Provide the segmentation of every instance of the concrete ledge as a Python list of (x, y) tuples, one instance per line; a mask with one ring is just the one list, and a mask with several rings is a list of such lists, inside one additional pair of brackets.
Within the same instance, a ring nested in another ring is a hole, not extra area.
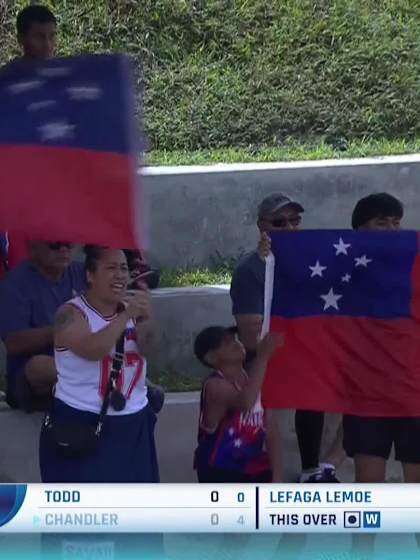
[(420, 201), (418, 194), (420, 187), (420, 157), (416, 155), (319, 161), (239, 164), (227, 165), (164, 167), (143, 168), (145, 197), (150, 221), (150, 256), (155, 265), (174, 268), (192, 265), (206, 265), (220, 253), (224, 258), (237, 257), (241, 252), (251, 250), (257, 243), (256, 209), (259, 202), (268, 194), (280, 191), (300, 201), (305, 209), (304, 224), (306, 228), (350, 228), (350, 218), (353, 207), (358, 199), (374, 191), (386, 191), (396, 195), (404, 202), (406, 210), (405, 221), (406, 227), (417, 229), (420, 225)]
[(323, 168), (334, 167), (365, 166), (381, 164), (387, 164), (389, 165), (411, 163), (420, 163), (420, 158), (419, 154), (409, 154), (397, 156), (380, 156), (361, 158), (347, 158), (320, 160), (315, 160), (284, 162), (233, 163), (235, 164), (217, 163), (208, 165), (160, 166), (151, 166), (142, 168), (141, 173), (145, 176), (158, 176), (184, 174), (211, 173), (249, 171), (258, 171), (288, 169)]
[(166, 298), (206, 296), (225, 294), (229, 292), (230, 286), (226, 284), (221, 285), (214, 285), (196, 286), (168, 288), (158, 288), (152, 291), (151, 292), (153, 298)]

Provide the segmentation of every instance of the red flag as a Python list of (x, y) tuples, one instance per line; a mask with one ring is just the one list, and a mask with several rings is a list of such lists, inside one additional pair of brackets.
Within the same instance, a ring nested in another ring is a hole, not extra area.
[(316, 231), (273, 236), (272, 244), (276, 262), (274, 267), (270, 330), (285, 333), (285, 345), (270, 362), (263, 390), (263, 402), (266, 407), (314, 410), (365, 416), (420, 416), (420, 277), (419, 240), (417, 232), (376, 232), (366, 233), (356, 232)]
[(0, 75), (0, 186), (1, 192), (0, 229), (28, 234), (32, 239), (63, 240), (79, 243), (92, 243), (133, 249), (140, 244), (135, 226), (140, 222), (141, 191), (136, 170), (136, 157), (137, 147), (134, 110), (134, 99), (129, 63), (125, 57), (117, 55), (103, 55), (52, 60), (38, 64), (15, 63)]

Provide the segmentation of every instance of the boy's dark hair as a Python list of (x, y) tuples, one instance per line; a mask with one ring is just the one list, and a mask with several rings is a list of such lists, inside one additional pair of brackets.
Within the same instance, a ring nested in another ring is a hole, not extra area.
[(16, 24), (17, 33), (20, 35), (25, 35), (29, 31), (32, 24), (35, 23), (52, 23), (57, 24), (56, 18), (49, 8), (45, 6), (41, 5), (29, 5), (21, 10), (17, 15)]
[(395, 217), (401, 219), (403, 216), (404, 211), (402, 203), (395, 197), (387, 193), (377, 193), (366, 196), (358, 201), (352, 213), (352, 225), (353, 229), (357, 229), (364, 225), (371, 219), (379, 217)]
[(228, 328), (220, 326), (210, 326), (201, 331), (197, 336), (194, 343), (194, 352), (198, 360), (207, 367), (214, 367), (205, 360), (205, 356), (209, 351), (216, 350), (221, 346), (224, 338), (227, 334), (235, 334), (238, 332), (237, 327), (233, 326)]

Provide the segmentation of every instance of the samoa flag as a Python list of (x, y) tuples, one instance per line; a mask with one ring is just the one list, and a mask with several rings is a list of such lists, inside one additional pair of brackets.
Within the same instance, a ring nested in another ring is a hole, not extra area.
[(419, 234), (414, 231), (386, 232), (320, 231), (272, 233), (272, 257), (268, 257), (266, 271), (266, 326), (271, 330), (285, 333), (285, 344), (270, 361), (263, 389), (263, 404), (269, 408), (304, 409), (367, 416), (420, 416), (420, 289)]
[(0, 186), (1, 192), (0, 229), (28, 234), (32, 239), (47, 240), (65, 240), (77, 243), (93, 243), (115, 247), (132, 248), (139, 246), (138, 226), (141, 222), (141, 193), (136, 171), (139, 140), (135, 119), (133, 82), (130, 61), (123, 55), (93, 55), (78, 57), (60, 58), (34, 63), (19, 61), (10, 64), (0, 72)]

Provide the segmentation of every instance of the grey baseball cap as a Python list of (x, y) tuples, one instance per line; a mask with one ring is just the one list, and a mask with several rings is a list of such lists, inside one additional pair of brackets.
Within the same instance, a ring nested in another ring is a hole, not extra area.
[(276, 193), (268, 196), (259, 204), (258, 209), (258, 218), (261, 219), (267, 216), (272, 215), (283, 208), (287, 206), (293, 207), (297, 212), (303, 213), (304, 209), (302, 205), (298, 202), (290, 198), (282, 193)]

